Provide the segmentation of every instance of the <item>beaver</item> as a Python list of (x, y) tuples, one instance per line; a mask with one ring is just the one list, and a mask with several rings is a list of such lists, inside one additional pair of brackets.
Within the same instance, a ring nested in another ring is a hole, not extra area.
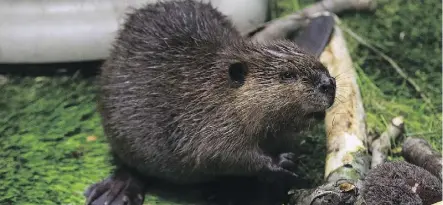
[(255, 176), (266, 181), (282, 181), (294, 179), (297, 175), (291, 170), (294, 166), (294, 134), (305, 128), (315, 114), (322, 113), (334, 103), (336, 86), (335, 80), (320, 61), (287, 39), (261, 43), (242, 37), (228, 18), (210, 4), (193, 1), (173, 0), (146, 5), (129, 14), (123, 26), (119, 31), (109, 57), (102, 65), (100, 77), (99, 108), (105, 133), (115, 159), (120, 162), (113, 174), (108, 178), (91, 186), (86, 192), (87, 204), (95, 203), (120, 204), (124, 202), (131, 204), (143, 204), (146, 182), (139, 177), (153, 177), (181, 184), (206, 182), (221, 176)]

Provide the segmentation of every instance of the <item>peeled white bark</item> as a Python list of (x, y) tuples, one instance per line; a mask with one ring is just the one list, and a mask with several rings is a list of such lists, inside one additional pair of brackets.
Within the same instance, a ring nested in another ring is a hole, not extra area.
[(342, 32), (340, 28), (336, 26), (330, 42), (320, 57), (321, 62), (326, 65), (332, 76), (335, 76), (337, 81), (337, 99), (332, 108), (327, 111), (325, 121), (327, 137), (327, 154), (325, 171), (324, 175), (327, 181), (335, 179), (332, 174), (346, 172), (345, 176), (356, 179), (361, 178), (369, 168), (369, 159), (367, 153), (365, 114), (360, 92), (357, 82), (357, 76)]

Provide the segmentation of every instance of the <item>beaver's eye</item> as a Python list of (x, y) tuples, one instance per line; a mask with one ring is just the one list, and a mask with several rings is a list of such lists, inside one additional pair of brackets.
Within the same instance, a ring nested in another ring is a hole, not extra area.
[(283, 73), (282, 74), (282, 79), (285, 80), (295, 79), (295, 75), (291, 72), (285, 72)]

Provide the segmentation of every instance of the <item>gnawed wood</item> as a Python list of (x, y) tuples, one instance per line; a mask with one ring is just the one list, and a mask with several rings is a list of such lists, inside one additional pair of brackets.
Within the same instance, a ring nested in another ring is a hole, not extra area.
[(391, 120), (391, 122), (388, 126), (385, 132), (382, 133), (379, 138), (375, 139), (371, 144), (372, 160), (371, 164), (371, 168), (373, 168), (386, 161), (388, 153), (391, 148), (391, 142), (395, 141), (399, 136), (403, 134), (404, 130), (404, 122), (403, 117), (399, 116)]

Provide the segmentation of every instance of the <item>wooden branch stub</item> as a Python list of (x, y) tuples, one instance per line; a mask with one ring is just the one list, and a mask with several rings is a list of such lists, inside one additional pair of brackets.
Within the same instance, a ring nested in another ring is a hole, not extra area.
[(387, 156), (391, 148), (391, 142), (395, 141), (399, 136), (403, 134), (404, 130), (404, 121), (402, 115), (391, 120), (391, 122), (388, 126), (386, 131), (381, 134), (379, 138), (378, 138), (373, 141), (371, 146), (372, 156), (371, 168), (373, 168), (380, 164), (385, 162), (387, 160)]

